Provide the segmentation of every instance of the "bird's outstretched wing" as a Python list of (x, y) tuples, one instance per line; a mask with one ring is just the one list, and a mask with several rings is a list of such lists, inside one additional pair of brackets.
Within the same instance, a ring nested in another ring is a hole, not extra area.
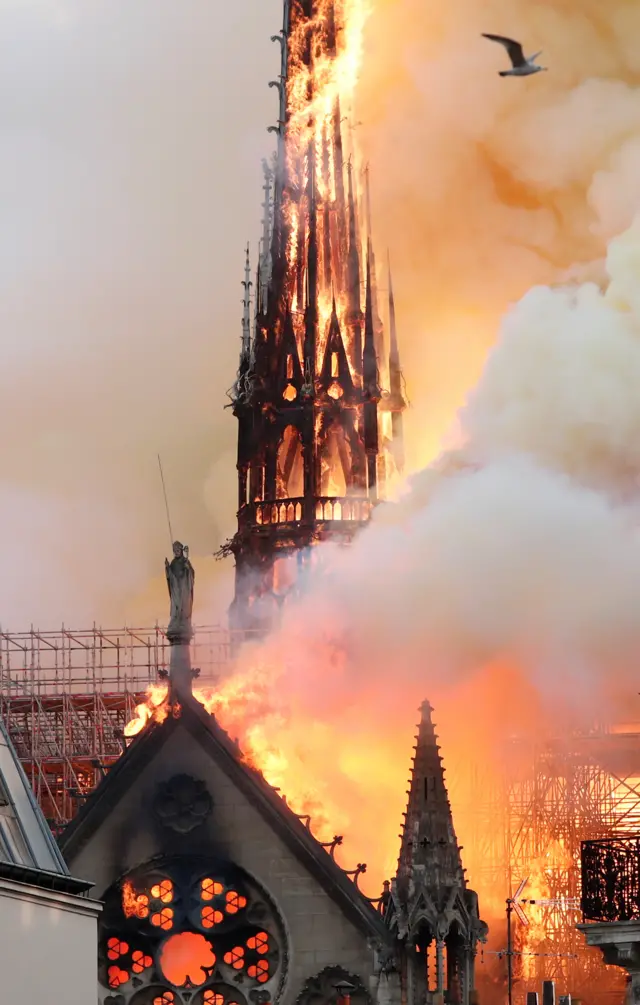
[(505, 48), (510, 58), (514, 68), (523, 66), (526, 62), (523, 51), (522, 45), (516, 41), (499, 35), (482, 33), (485, 38), (500, 44)]

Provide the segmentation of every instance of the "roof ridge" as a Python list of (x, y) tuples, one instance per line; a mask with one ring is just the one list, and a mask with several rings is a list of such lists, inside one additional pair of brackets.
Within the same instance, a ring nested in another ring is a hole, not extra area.
[(152, 758), (154, 747), (163, 743), (181, 723), (186, 723), (186, 728), (195, 724), (215, 743), (218, 753), (223, 755), (222, 769), (245, 795), (267, 823), (305, 864), (323, 887), (359, 925), (383, 940), (389, 936), (381, 916), (374, 906), (374, 902), (358, 888), (357, 879), (367, 868), (361, 863), (349, 873), (336, 862), (333, 853), (342, 840), (336, 836), (332, 842), (321, 843), (311, 831), (308, 814), (297, 814), (289, 805), (284, 795), (270, 784), (260, 770), (248, 760), (241, 747), (195, 696), (189, 695), (174, 705), (171, 713), (161, 722), (152, 720), (136, 735), (63, 832), (59, 841), (66, 858), (73, 857), (98, 827), (89, 825), (100, 805), (110, 806), (119, 800), (113, 797), (117, 785), (129, 776), (130, 761), (143, 757), (147, 750)]

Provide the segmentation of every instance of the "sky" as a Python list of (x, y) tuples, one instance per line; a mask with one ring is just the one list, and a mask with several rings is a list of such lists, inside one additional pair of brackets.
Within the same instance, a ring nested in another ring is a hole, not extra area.
[[(241, 325), (244, 246), (259, 233), (262, 159), (273, 145), (267, 127), (277, 114), (275, 92), (266, 87), (279, 58), (270, 37), (281, 26), (278, 3), (224, 5), (168, 0), (142, 0), (134, 5), (87, 0), (0, 2), (0, 190), (4, 214), (0, 238), (0, 327), (3, 363), (0, 374), (0, 419), (3, 429), (0, 519), (5, 530), (5, 562), (13, 571), (4, 582), (0, 619), (3, 627), (110, 624), (136, 617), (136, 599), (162, 564), (169, 541), (157, 456), (162, 457), (174, 534), (187, 540), (194, 553), (209, 557), (232, 530), (234, 421), (223, 407), (235, 372)], [(164, 617), (164, 601), (154, 617)]]

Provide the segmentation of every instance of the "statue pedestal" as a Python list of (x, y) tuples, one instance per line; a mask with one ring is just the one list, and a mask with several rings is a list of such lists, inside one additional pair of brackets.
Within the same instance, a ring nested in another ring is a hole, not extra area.
[(169, 692), (170, 700), (179, 700), (192, 694), (192, 686), (193, 676), (191, 664), (189, 641), (174, 641), (170, 639), (171, 643), (169, 674)]

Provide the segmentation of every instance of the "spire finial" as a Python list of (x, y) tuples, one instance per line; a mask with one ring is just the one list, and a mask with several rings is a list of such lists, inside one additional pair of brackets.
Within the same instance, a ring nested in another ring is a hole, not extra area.
[(251, 348), (251, 330), (250, 317), (251, 295), (252, 282), (250, 278), (251, 271), (250, 260), (250, 246), (247, 242), (245, 260), (244, 279), (242, 282), (244, 292), (243, 299), (242, 340), (240, 359), (241, 365), (247, 362), (250, 356)]

